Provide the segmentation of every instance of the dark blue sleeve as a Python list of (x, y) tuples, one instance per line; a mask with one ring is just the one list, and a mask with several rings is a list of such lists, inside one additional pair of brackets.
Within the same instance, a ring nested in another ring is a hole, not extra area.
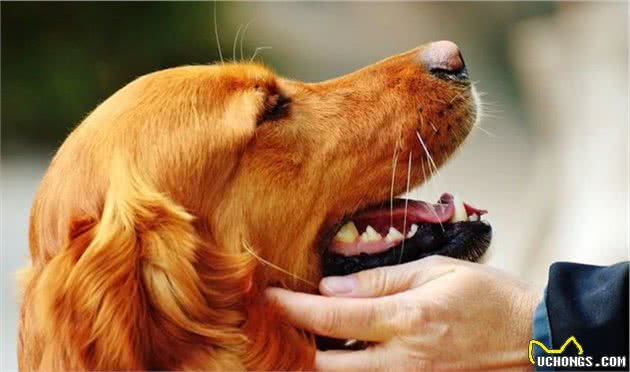
[(629, 346), (628, 280), (629, 264), (625, 262), (606, 267), (561, 262), (553, 264), (550, 268), (545, 300), (551, 342), (554, 348), (559, 348), (569, 337), (574, 336), (582, 345), (585, 355), (591, 355), (596, 362), (603, 356), (625, 356), (628, 362)]

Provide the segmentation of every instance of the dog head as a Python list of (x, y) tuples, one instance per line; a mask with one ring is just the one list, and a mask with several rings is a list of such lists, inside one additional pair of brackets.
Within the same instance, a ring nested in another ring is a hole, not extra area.
[[(32, 211), (30, 238), (33, 267), (26, 290), (22, 317), (20, 362), (23, 367), (170, 369), (312, 368), (312, 341), (281, 321), (259, 298), (262, 289), (272, 284), (310, 292), (322, 275), (321, 259), (331, 238), (351, 213), (385, 201), (428, 178), (430, 167), (439, 167), (463, 141), (477, 119), (475, 99), (462, 58), (454, 44), (440, 41), (403, 53), (337, 79), (313, 84), (279, 78), (267, 67), (251, 63), (180, 67), (146, 75), (127, 85), (96, 108), (70, 135), (54, 158), (38, 192)], [(280, 343), (295, 345), (295, 350), (280, 351)]]

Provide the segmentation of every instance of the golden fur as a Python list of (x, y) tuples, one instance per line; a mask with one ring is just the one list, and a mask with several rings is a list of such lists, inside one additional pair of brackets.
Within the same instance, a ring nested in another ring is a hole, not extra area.
[[(130, 83), (101, 104), (72, 132), (53, 159), (36, 196), (31, 214), (30, 237), (31, 267), (26, 271), (19, 340), (19, 364), (21, 370), (168, 369), (226, 370), (312, 369), (315, 350), (312, 337), (286, 324), (261, 295), (266, 286), (277, 285), (312, 293), (321, 275), (319, 268), (319, 239), (343, 215), (370, 204), (390, 198), (393, 156), (399, 161), (392, 191), (398, 194), (406, 188), (408, 158), (412, 156), (411, 185), (421, 184), (429, 170), (427, 158), (415, 135), (418, 129), (437, 165), (446, 160), (470, 130), (475, 116), (471, 91), (433, 77), (415, 61), (416, 49), (331, 81), (310, 84), (278, 78), (266, 67), (248, 63), (174, 68), (146, 75)], [(269, 119), (264, 114), (277, 100), (279, 94), (291, 99), (287, 114)]]

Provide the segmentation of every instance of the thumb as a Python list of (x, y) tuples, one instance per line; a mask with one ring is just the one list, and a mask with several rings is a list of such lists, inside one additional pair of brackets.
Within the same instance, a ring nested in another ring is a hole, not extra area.
[(348, 297), (377, 297), (390, 295), (420, 286), (452, 271), (456, 265), (460, 264), (458, 260), (440, 256), (431, 256), (426, 258), (400, 265), (381, 267), (360, 272), (346, 276), (332, 276), (323, 278), (319, 286), (320, 293), (327, 296)]

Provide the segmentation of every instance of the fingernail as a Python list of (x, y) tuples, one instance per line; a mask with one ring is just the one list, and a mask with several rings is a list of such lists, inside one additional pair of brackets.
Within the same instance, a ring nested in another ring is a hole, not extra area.
[(352, 292), (356, 287), (356, 279), (352, 276), (347, 276), (343, 277), (326, 277), (321, 281), (321, 285), (327, 292), (332, 293), (337, 293), (339, 294)]

